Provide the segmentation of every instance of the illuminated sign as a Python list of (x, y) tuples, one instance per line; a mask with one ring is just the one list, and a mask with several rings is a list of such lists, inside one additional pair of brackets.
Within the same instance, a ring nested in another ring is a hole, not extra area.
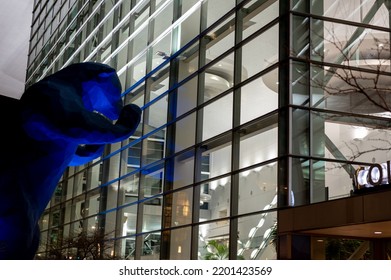
[(374, 164), (368, 167), (361, 167), (356, 170), (354, 178), (354, 187), (355, 191), (362, 189), (372, 188), (378, 186), (391, 184), (391, 164), (389, 160), (385, 163), (379, 164)]

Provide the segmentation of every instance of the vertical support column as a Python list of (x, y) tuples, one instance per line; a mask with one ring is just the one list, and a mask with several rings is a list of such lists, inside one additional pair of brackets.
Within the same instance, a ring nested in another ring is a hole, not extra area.
[[(278, 191), (278, 207), (283, 207), (291, 205), (290, 195), (291, 191), (290, 180), (291, 182), (291, 174), (289, 166), (291, 165), (291, 158), (287, 156), (290, 152), (290, 143), (291, 139), (290, 128), (290, 111), (288, 106), (290, 103), (290, 83), (289, 85), (290, 69), (289, 56), (291, 43), (290, 45), (290, 1), (280, 1), (279, 6), (280, 21), (279, 22), (279, 82), (279, 105), (278, 138), (278, 153), (279, 157), (278, 166)], [(291, 235), (278, 235), (277, 250), (277, 259), (292, 259), (291, 246), (292, 248), (292, 240)], [(280, 216), (278, 212), (278, 224), (280, 221)]]
[(290, 187), (291, 176), (289, 167), (291, 160), (288, 156), (291, 151), (290, 145), (291, 139), (290, 127), (291, 117), (291, 110), (289, 109), (290, 99), (290, 64), (289, 59), (290, 45), (290, 27), (291, 23), (290, 12), (290, 1), (281, 1), (279, 9), (280, 10), (279, 35), (279, 97), (278, 147), (279, 158), (278, 167), (278, 207), (287, 206), (291, 205), (290, 198)]
[(302, 235), (287, 234), (285, 235), (280, 235), (278, 245), (278, 259), (285, 260), (311, 260), (311, 237)]

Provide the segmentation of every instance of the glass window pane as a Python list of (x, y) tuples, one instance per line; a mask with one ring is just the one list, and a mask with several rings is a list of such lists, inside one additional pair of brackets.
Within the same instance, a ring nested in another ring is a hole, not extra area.
[(293, 157), (291, 166), (292, 172), (292, 190), (287, 190), (289, 193), (289, 200), (290, 206), (298, 206), (308, 204), (310, 203), (310, 160), (294, 158)]
[(195, 77), (187, 82), (183, 85), (178, 88), (177, 93), (177, 115), (178, 117), (192, 109), (196, 106), (197, 100), (197, 93), (198, 81), (197, 77)]
[[(325, 142), (323, 154), (328, 158), (342, 160), (365, 162), (371, 163), (376, 162), (380, 163), (385, 162), (389, 159), (388, 155), (390, 143), (389, 138), (390, 132), (388, 131), (389, 123), (389, 119), (379, 119), (354, 116), (346, 116), (334, 114), (315, 114), (319, 121), (314, 124), (313, 130), (318, 130), (318, 134), (323, 135)], [(320, 150), (317, 154), (321, 154)]]
[(157, 42), (156, 41), (152, 47), (152, 69), (154, 69), (164, 62), (165, 62), (166, 59), (169, 59), (172, 53), (171, 43), (172, 41), (171, 33), (170, 31), (167, 35), (162, 38)]
[(239, 214), (249, 213), (264, 210), (268, 210), (277, 207), (277, 164), (275, 163), (257, 167), (253, 169), (247, 170), (240, 173), (239, 182)]
[(189, 47), (177, 57), (179, 61), (179, 65), (178, 82), (182, 81), (184, 79), (193, 73), (198, 70), (199, 64), (198, 66), (199, 56), (199, 46), (198, 42), (193, 45)]
[(140, 186), (141, 190), (144, 195), (144, 197), (149, 197), (154, 196), (161, 193), (162, 192), (162, 188), (164, 171), (161, 167), (161, 164), (157, 164), (152, 166), (148, 169), (142, 171), (144, 175), (145, 176), (140, 178), (142, 179)]
[[(135, 204), (124, 208), (121, 210), (123, 219), (122, 220), (123, 223), (121, 225), (122, 229), (121, 236), (128, 236), (136, 234), (137, 216), (137, 204)], [(134, 254), (134, 250), (132, 253)]]
[[(369, 66), (373, 72), (360, 71), (352, 69), (342, 68), (331, 68), (326, 66), (322, 68), (315, 66), (311, 68), (314, 75), (311, 85), (313, 93), (317, 93), (314, 106), (339, 111), (363, 114), (378, 114), (384, 112), (388, 112), (391, 110), (390, 85), (390, 78), (386, 72), (389, 67), (384, 65), (388, 63), (387, 61), (372, 60), (378, 65)], [(377, 70), (371, 67), (377, 67)]]
[(215, 136), (232, 128), (233, 98), (233, 94), (231, 93), (227, 95), (208, 105), (202, 110), (203, 114), (203, 127), (202, 140), (205, 140)]
[(147, 165), (160, 160), (163, 159), (165, 150), (164, 148), (165, 144), (165, 130), (161, 130), (151, 135), (146, 139), (143, 142), (143, 144), (142, 165)]
[(172, 201), (171, 210), (172, 208), (172, 226), (177, 226), (189, 224), (192, 222), (192, 207), (193, 193), (193, 189), (191, 188), (187, 188), (187, 189), (171, 194), (169, 200)]
[(141, 260), (159, 260), (160, 254), (160, 244), (161, 234), (159, 233), (148, 233), (142, 236), (143, 240), (141, 252)]
[(240, 123), (242, 124), (268, 113), (278, 108), (278, 69), (276, 69), (245, 85), (241, 89), (241, 110)]
[(309, 129), (310, 121), (309, 112), (305, 110), (295, 109), (292, 114), (293, 114), (293, 119), (295, 120), (292, 124), (292, 153), (299, 155), (309, 155), (310, 139), (310, 127)]
[(229, 256), (229, 220), (220, 220), (222, 221), (211, 223), (199, 225), (198, 258), (202, 260), (228, 260)]
[(195, 144), (196, 122), (196, 114), (194, 113), (190, 115), (178, 121), (177, 120), (175, 134), (176, 134), (175, 139), (175, 152), (183, 150)]
[(256, 74), (273, 64), (277, 62), (278, 56), (278, 40), (279, 28), (278, 24), (272, 27), (249, 42), (245, 44), (242, 48), (242, 63), (243, 67), (242, 74), (242, 80), (243, 80)]
[(206, 142), (201, 148), (202, 152), (201, 159), (201, 172), (198, 177), (201, 180), (212, 178), (225, 174), (231, 171), (231, 155), (232, 151), (231, 138), (231, 134), (227, 134), (222, 137), (220, 137), (212, 141)]
[(177, 156), (173, 159), (174, 169), (173, 187), (175, 189), (186, 186), (193, 183), (194, 171), (194, 150), (192, 150), (183, 153)]
[[(252, 127), (252, 126), (247, 129), (243, 129), (243, 133), (240, 140), (240, 168), (248, 167), (249, 166), (269, 160), (277, 157), (278, 129), (272, 118), (270, 117), (271, 123), (267, 122), (259, 122), (259, 126)], [(262, 129), (260, 130), (254, 130), (256, 129)], [(268, 125), (265, 127), (263, 126)]]
[(233, 70), (234, 60), (234, 54), (232, 53), (209, 67), (202, 73), (200, 78), (203, 82), (203, 101), (205, 102), (213, 98), (230, 89), (233, 85), (233, 74), (234, 68)]
[(183, 228), (171, 230), (170, 247), (170, 260), (188, 260), (190, 259), (191, 241), (191, 236), (192, 228), (190, 227), (186, 227), (184, 228)]
[[(309, 87), (310, 81), (310, 73), (308, 65), (304, 63), (293, 61), (291, 65), (292, 73), (292, 82), (291, 80), (292, 88), (292, 98), (291, 102), (298, 105), (303, 106), (308, 106), (310, 103), (310, 85)], [(312, 92), (312, 99), (313, 103), (318, 102), (319, 98), (319, 92), (314, 90)], [(315, 72), (314, 75), (318, 75)]]
[(259, 215), (249, 216), (238, 219), (238, 259), (253, 260), (260, 260), (277, 259), (276, 247), (277, 245), (277, 228), (276, 224), (277, 218), (277, 212), (267, 212)]
[(208, 27), (216, 21), (233, 8), (234, 8), (235, 4), (235, 0), (207, 0), (209, 1), (204, 1), (203, 5), (205, 5), (206, 6), (204, 10), (205, 12), (206, 10), (206, 16), (205, 14), (202, 16), (206, 19), (207, 27)]
[(200, 193), (200, 211), (199, 220), (200, 222), (219, 219), (228, 217), (230, 214), (230, 200), (231, 182), (229, 176), (214, 180), (201, 185), (198, 186)]
[(125, 149), (122, 153), (122, 158), (124, 162), (122, 164), (126, 164), (126, 168), (121, 175), (124, 175), (135, 170), (136, 169), (140, 167), (141, 155), (142, 157), (141, 150), (141, 142), (137, 142), (136, 144), (130, 145), (128, 149)]
[(144, 210), (143, 221), (143, 227), (142, 231), (145, 232), (153, 231), (161, 229), (161, 220), (162, 208), (161, 201), (162, 197), (159, 197), (159, 204), (156, 198), (147, 201), (143, 203)]
[(222, 54), (229, 49), (234, 46), (235, 34), (235, 25), (234, 16), (231, 16), (220, 24), (215, 28), (208, 33), (204, 38), (206, 42), (206, 64)]
[(173, 2), (171, 1), (172, 2), (165, 6), (162, 11), (158, 14), (150, 24), (153, 31), (153, 39), (155, 39), (160, 35), (172, 24), (173, 20)]
[(279, 1), (273, 1), (253, 0), (248, 3), (244, 5), (244, 10), (246, 15), (243, 20), (243, 40), (249, 36), (270, 22), (274, 19), (278, 17), (279, 13)]
[(120, 188), (125, 191), (124, 196), (125, 196), (125, 200), (124, 203), (128, 203), (132, 201), (128, 200), (133, 197), (137, 197), (138, 193), (139, 179), (139, 174), (137, 173), (129, 176), (127, 176), (120, 181)]
[(87, 196), (85, 212), (85, 216), (97, 215), (99, 213), (100, 209), (100, 199), (101, 201), (100, 189), (96, 189), (88, 193)]
[[(191, 15), (182, 22), (178, 28), (179, 38), (179, 49), (183, 47), (190, 41), (197, 36), (198, 36), (199, 32), (201, 8), (200, 9), (200, 5), (195, 11), (193, 11)], [(182, 15), (187, 12), (189, 8), (193, 6), (197, 1), (193, 0), (188, 0), (186, 1), (182, 1), (181, 6), (182, 4)]]
[[(311, 7), (312, 13), (323, 16), (350, 21), (369, 24), (389, 28), (389, 12), (386, 5), (374, 0), (369, 1), (353, 0), (345, 1), (347, 0), (325, 0), (323, 1), (315, 1), (311, 3), (312, 5)], [(304, 1), (298, 1), (301, 2), (306, 2)]]

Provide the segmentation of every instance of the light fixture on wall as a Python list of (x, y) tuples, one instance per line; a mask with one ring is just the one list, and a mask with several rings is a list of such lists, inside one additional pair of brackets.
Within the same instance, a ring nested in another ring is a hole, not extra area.
[(201, 193), (200, 196), (200, 205), (202, 205), (206, 202), (209, 202), (211, 199), (211, 195), (205, 193)]

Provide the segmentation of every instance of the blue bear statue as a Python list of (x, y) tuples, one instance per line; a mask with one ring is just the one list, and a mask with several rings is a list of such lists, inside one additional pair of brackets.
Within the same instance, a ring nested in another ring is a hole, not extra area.
[(120, 81), (114, 69), (104, 64), (88, 62), (71, 65), (45, 78), (29, 87), (19, 100), (0, 96), (0, 116), (2, 121), (0, 141), (1, 152), (0, 159), (0, 259), (33, 259), (38, 248), (40, 232), (38, 222), (67, 166), (84, 164), (102, 155), (105, 144), (121, 141), (132, 135), (140, 122), (141, 114), (140, 108), (133, 104), (123, 106), (122, 102)]

